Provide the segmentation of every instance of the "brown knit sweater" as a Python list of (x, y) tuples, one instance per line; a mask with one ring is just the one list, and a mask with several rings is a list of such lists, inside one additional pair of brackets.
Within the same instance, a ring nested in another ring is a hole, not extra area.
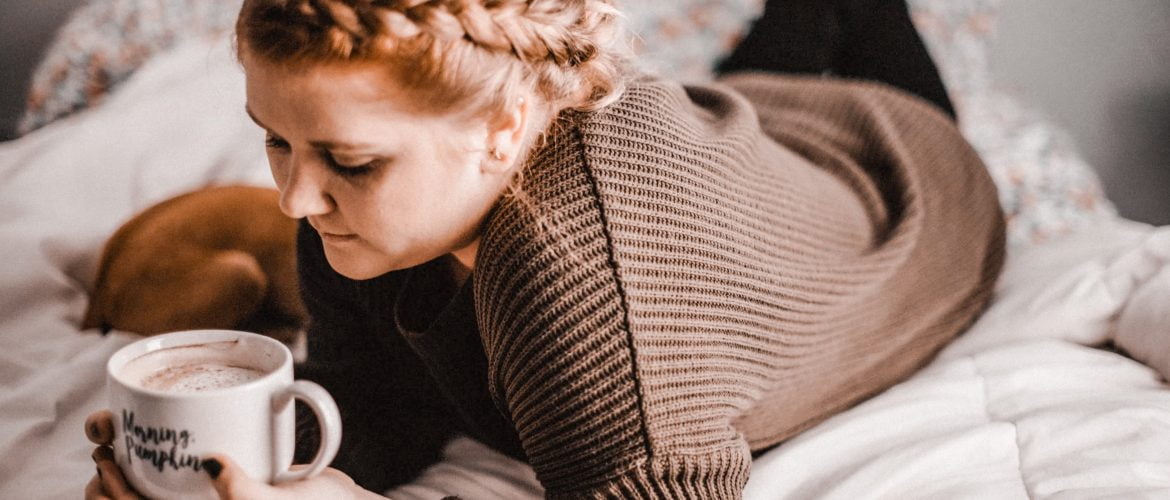
[(301, 232), (301, 273), (313, 322), (309, 362), (301, 373), (327, 385), (343, 408), (346, 442), (339, 464), (364, 484), (382, 486), (393, 463), (425, 463), (450, 432), (465, 432), (515, 456), (528, 458), (550, 497), (733, 498), (741, 496), (754, 451), (765, 449), (906, 378), (972, 321), (988, 299), (1003, 259), (1003, 222), (994, 186), (980, 161), (949, 120), (925, 103), (877, 84), (760, 75), (736, 75), (713, 87), (686, 87), (654, 80), (636, 81), (619, 102), (597, 113), (566, 112), (527, 164), (522, 196), (503, 198), (486, 222), (472, 282), (460, 289), (447, 282), (440, 261), (363, 282), (348, 281), (329, 270), (315, 234)]

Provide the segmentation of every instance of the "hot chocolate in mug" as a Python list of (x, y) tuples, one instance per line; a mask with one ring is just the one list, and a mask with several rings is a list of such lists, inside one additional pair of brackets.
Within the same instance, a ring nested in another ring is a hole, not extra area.
[[(107, 376), (114, 427), (114, 457), (132, 487), (151, 498), (217, 498), (209, 475), (202, 469), (201, 460), (213, 452), (228, 455), (252, 477), (274, 483), (307, 478), (322, 471), (335, 457), (341, 439), (341, 425), (337, 406), (328, 393), (314, 382), (293, 379), (293, 356), (286, 346), (271, 338), (252, 333), (223, 330), (198, 330), (164, 334), (139, 340), (118, 350), (107, 362)], [(312, 462), (306, 467), (290, 470), (294, 449), (295, 424), (294, 399), (303, 400), (315, 413), (321, 430), (321, 444)]]

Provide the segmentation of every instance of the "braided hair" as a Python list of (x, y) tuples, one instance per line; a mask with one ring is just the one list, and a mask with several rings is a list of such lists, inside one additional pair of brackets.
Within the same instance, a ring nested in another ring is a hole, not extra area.
[(624, 87), (627, 51), (613, 0), (245, 0), (236, 27), (239, 56), (258, 56), (269, 62), (294, 66), (305, 63), (353, 62), (382, 64), (401, 86), (421, 97), (420, 109), (436, 113), (458, 108), (483, 113), (514, 104), (519, 89), (530, 89), (556, 109), (594, 110), (616, 100)]

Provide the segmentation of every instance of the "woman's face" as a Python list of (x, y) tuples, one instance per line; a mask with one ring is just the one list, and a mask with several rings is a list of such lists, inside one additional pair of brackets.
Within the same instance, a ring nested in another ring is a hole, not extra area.
[(337, 272), (354, 279), (368, 279), (391, 271), (414, 266), (451, 252), (474, 248), (480, 224), (509, 181), (511, 171), (492, 167), (488, 149), (494, 133), (486, 122), (449, 115), (429, 116), (410, 111), (412, 102), (384, 72), (370, 66), (348, 65), (319, 65), (291, 70), (247, 55), (242, 59), (246, 76), (248, 113), (267, 132), (266, 145), (271, 170), (280, 193), (280, 207), (287, 216), (306, 219), (322, 238), (327, 259)]

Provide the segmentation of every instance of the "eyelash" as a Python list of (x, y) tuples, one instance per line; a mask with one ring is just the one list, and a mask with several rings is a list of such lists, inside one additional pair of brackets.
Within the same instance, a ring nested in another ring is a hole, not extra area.
[[(375, 168), (381, 164), (380, 160), (374, 160), (364, 164), (352, 166), (339, 164), (328, 151), (322, 151), (321, 154), (329, 169), (335, 173), (343, 177), (358, 177), (372, 172)], [(274, 136), (268, 135), (265, 139), (265, 145), (267, 149), (287, 150), (289, 147), (287, 142)]]
[(283, 150), (288, 148), (287, 142), (274, 136), (270, 135), (266, 135), (265, 140), (265, 144), (266, 148), (271, 149), (279, 149)]
[(330, 170), (339, 175), (345, 177), (359, 177), (372, 172), (379, 163), (377, 160), (371, 161), (361, 165), (352, 166), (339, 164), (333, 159), (332, 155), (327, 152), (322, 152), (322, 156)]

